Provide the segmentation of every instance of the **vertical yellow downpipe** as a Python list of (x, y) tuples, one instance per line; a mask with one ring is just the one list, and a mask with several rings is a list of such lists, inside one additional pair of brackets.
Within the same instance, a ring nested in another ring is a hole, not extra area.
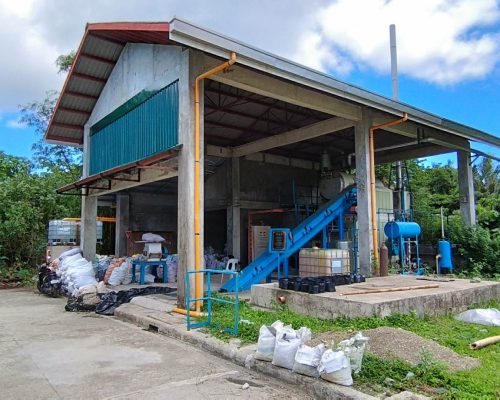
[[(203, 80), (228, 68), (236, 62), (236, 54), (232, 52), (228, 61), (196, 77), (195, 82), (195, 140), (194, 181), (194, 218), (195, 252), (195, 270), (201, 270), (201, 258), (202, 254), (200, 234), (200, 215), (202, 211), (200, 205), (201, 188), (200, 163), (200, 85)], [(195, 274), (195, 294), (196, 298), (201, 298), (203, 294), (202, 280), (199, 274)], [(201, 307), (201, 301), (196, 301), (196, 310), (199, 314)]]
[(373, 251), (374, 263), (377, 269), (373, 271), (375, 276), (378, 272), (378, 262), (379, 258), (378, 239), (377, 214), (376, 213), (376, 198), (375, 181), (374, 140), (374, 130), (381, 129), (400, 124), (407, 121), (408, 117), (407, 113), (404, 113), (403, 117), (394, 121), (371, 127), (369, 131), (369, 144), (370, 166), (370, 180), (371, 202), (372, 235), (373, 241)]

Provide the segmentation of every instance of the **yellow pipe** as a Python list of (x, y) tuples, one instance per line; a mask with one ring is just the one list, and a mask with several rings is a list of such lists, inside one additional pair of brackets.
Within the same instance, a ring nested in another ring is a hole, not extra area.
[[(201, 190), (200, 185), (201, 180), (200, 173), (200, 83), (205, 79), (228, 68), (236, 62), (236, 54), (231, 52), (229, 60), (218, 66), (213, 68), (195, 78), (195, 144), (195, 155), (194, 190), (194, 213), (195, 247), (195, 270), (197, 271), (201, 269), (201, 255), (202, 253), (200, 235), (200, 216), (201, 212), (200, 208), (200, 194)], [(201, 298), (203, 294), (202, 279), (198, 275), (200, 274), (195, 274), (195, 298)], [(201, 302), (196, 300), (196, 312), (200, 312), (201, 306)]]
[(375, 178), (374, 143), (374, 130), (381, 129), (400, 124), (407, 121), (408, 117), (407, 113), (404, 113), (403, 117), (397, 120), (386, 123), (380, 125), (372, 126), (369, 131), (369, 143), (370, 165), (370, 180), (371, 202), (371, 209), (373, 248), (374, 265), (375, 265), (374, 275), (377, 275), (378, 271), (378, 261), (379, 257), (378, 240), (378, 229), (377, 224), (376, 203)]
[[(188, 311), (184, 309), (180, 308), (175, 308), (171, 310), (173, 311), (172, 312), (184, 315), (187, 315)], [(205, 313), (202, 313), (198, 311), (189, 311), (189, 315), (193, 317), (200, 317), (205, 315)]]
[[(116, 223), (116, 218), (114, 217), (96, 217), (96, 221), (107, 222), (111, 222)], [(75, 221), (77, 222), (81, 220), (81, 218), (80, 218), (74, 217), (76, 218), (63, 218), (63, 221)]]

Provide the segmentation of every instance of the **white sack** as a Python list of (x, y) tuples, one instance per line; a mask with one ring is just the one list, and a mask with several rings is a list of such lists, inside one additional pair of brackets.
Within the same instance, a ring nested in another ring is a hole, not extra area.
[(311, 341), (312, 335), (311, 329), (310, 329), (306, 327), (302, 327), (296, 331), (297, 335), (301, 340), (301, 344), (305, 344)]
[(341, 351), (334, 351), (329, 349), (324, 352), (321, 359), (318, 369), (321, 377), (322, 378), (330, 382), (346, 386), (350, 386), (354, 383), (351, 374), (351, 368), (349, 360), (345, 354)]
[(127, 285), (131, 283), (132, 281), (132, 266), (130, 261), (128, 260), (127, 260), (119, 267), (122, 269), (123, 273), (123, 278), (122, 283), (123, 285)]
[(273, 334), (268, 326), (262, 325), (259, 331), (259, 335), (255, 357), (256, 359), (264, 361), (272, 361), (275, 347), (276, 340), (275, 333)]
[(109, 278), (108, 283), (109, 285), (116, 286), (121, 285), (122, 282), (124, 278), (124, 271), (121, 267), (114, 268)]
[(88, 276), (81, 276), (76, 278), (75, 279), (74, 284), (75, 288), (79, 289), (90, 285), (95, 286), (97, 286), (98, 283), (94, 277)]
[(336, 349), (343, 351), (345, 355), (349, 358), (350, 363), (352, 372), (355, 374), (359, 373), (361, 369), (364, 351), (369, 340), (369, 338), (364, 336), (362, 332), (358, 332), (355, 336), (347, 340), (341, 341)]
[(317, 378), (319, 375), (318, 368), (321, 358), (321, 357), (325, 350), (325, 344), (321, 344), (315, 347), (310, 347), (306, 345), (302, 345), (298, 348), (292, 370), (293, 372)]
[(298, 349), (301, 344), (301, 339), (297, 335), (296, 331), (289, 327), (284, 327), (276, 337), (276, 342), (273, 357), (272, 364), (281, 367), (286, 368), (291, 370), (293, 367), (296, 353)]
[(146, 233), (142, 235), (142, 240), (148, 242), (162, 242), (166, 240), (161, 236), (156, 234), (150, 233)]
[[(144, 283), (147, 284), (154, 283), (155, 279), (155, 276), (151, 274), (147, 273), (145, 273), (144, 278)], [(135, 277), (136, 282), (140, 282), (140, 272), (138, 271), (136, 271)]]
[(81, 256), (81, 250), (79, 247), (75, 247), (75, 248), (68, 250), (60, 254), (59, 258), (61, 261), (70, 256), (72, 256), (76, 254), (80, 254)]
[(264, 361), (272, 361), (272, 357), (273, 359), (276, 337), (283, 329), (284, 325), (282, 321), (278, 320), (269, 326), (262, 325), (259, 331), (259, 336), (255, 358), (256, 359)]
[(466, 311), (459, 314), (454, 318), (458, 320), (467, 323), (472, 323), (490, 326), (500, 326), (500, 311), (496, 309), (490, 308), (492, 309), (475, 309)]

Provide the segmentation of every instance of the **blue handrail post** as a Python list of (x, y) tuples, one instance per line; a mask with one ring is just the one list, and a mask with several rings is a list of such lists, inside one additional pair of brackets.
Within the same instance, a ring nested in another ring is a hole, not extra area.
[(186, 289), (185, 298), (185, 305), (187, 313), (186, 312), (187, 322), (187, 330), (189, 331), (191, 326), (190, 317), (190, 307), (191, 303), (190, 296), (190, 280), (189, 282), (190, 277), (189, 273), (186, 273), (185, 278), (185, 291)]

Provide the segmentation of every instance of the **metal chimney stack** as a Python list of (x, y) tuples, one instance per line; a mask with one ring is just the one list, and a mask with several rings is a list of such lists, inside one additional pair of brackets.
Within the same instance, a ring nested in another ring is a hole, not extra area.
[[(392, 95), (394, 100), (399, 100), (398, 72), (397, 69), (397, 57), (396, 34), (396, 28), (395, 24), (390, 24), (390, 44), (391, 66)], [(396, 189), (399, 193), (398, 200), (394, 206), (395, 209), (400, 209), (404, 212), (404, 196), (402, 177), (402, 162), (397, 160), (396, 165)]]
[(397, 69), (397, 58), (396, 35), (396, 28), (395, 24), (390, 24), (390, 43), (391, 65), (391, 69), (392, 91), (392, 95), (394, 100), (399, 100), (398, 74)]

